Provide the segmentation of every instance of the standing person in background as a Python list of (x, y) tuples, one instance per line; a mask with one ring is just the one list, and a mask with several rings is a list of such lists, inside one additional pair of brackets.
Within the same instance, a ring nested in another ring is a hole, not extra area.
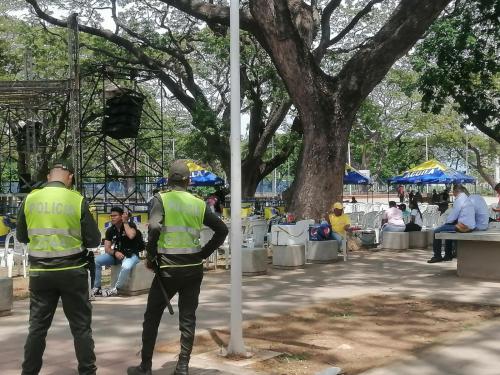
[(401, 185), (399, 185), (397, 189), (397, 193), (400, 201), (400, 203), (402, 203), (404, 202), (405, 192), (404, 187)]
[[(164, 286), (170, 299), (178, 292), (180, 343), (181, 347), (174, 375), (188, 375), (188, 366), (195, 336), (196, 316), (203, 273), (203, 260), (209, 257), (224, 241), (228, 233), (228, 229), (221, 219), (207, 209), (204, 201), (195, 197), (186, 191), (189, 183), (190, 172), (184, 160), (175, 160), (170, 167), (168, 179), (170, 190), (154, 196), (149, 222), (147, 250), (147, 268), (157, 268), (153, 265), (158, 262), (160, 271), (154, 278), (150, 289), (144, 318), (142, 340), (141, 362), (139, 366), (128, 368), (127, 375), (151, 374), (153, 354), (161, 318), (167, 305), (159, 283)], [(199, 245), (200, 231), (204, 224), (214, 231), (214, 235), (201, 249)]]
[(29, 331), (24, 350), (24, 360), (22, 364), (22, 375), (31, 375), (38, 374), (42, 366), (42, 359), (46, 344), (46, 336), (60, 299), (74, 339), (74, 344), (78, 365), (78, 373), (82, 375), (96, 375), (94, 344), (91, 327), (92, 309), (89, 299), (89, 276), (87, 268), (88, 262), (86, 248), (97, 248), (100, 243), (100, 233), (96, 224), (82, 195), (70, 189), (73, 179), (73, 167), (69, 161), (61, 160), (53, 163), (48, 176), (48, 182), (45, 187), (29, 194), (21, 205), (17, 222), (17, 239), (23, 243), (28, 243), (30, 269), (29, 274), (30, 306)]
[(408, 199), (410, 202), (414, 200), (415, 194), (413, 190), (412, 189), (408, 195)]
[(432, 196), (431, 200), (433, 204), (438, 204), (440, 201), (440, 196), (437, 192), (436, 189), (433, 189)]

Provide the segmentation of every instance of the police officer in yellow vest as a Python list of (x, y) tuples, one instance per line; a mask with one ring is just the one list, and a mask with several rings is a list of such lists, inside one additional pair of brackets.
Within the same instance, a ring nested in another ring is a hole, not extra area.
[[(155, 277), (151, 286), (144, 318), (142, 340), (142, 360), (140, 366), (128, 368), (127, 374), (151, 374), (153, 352), (160, 322), (166, 303), (158, 282), (162, 282), (170, 299), (178, 292), (179, 324), (181, 348), (174, 375), (188, 375), (188, 365), (195, 335), (196, 319), (196, 312), (203, 274), (202, 262), (223, 243), (228, 233), (226, 225), (214, 214), (207, 209), (205, 202), (186, 191), (189, 181), (190, 172), (184, 160), (176, 160), (170, 167), (168, 179), (169, 191), (158, 193), (153, 199), (150, 213), (147, 249), (148, 267), (152, 267), (151, 262), (159, 260), (161, 280)], [(204, 224), (215, 232), (210, 241), (203, 247), (199, 246), (200, 231)]]
[(44, 188), (30, 193), (22, 204), (18, 215), (17, 238), (20, 242), (28, 243), (30, 270), (29, 288), (30, 292), (30, 321), (29, 331), (24, 350), (24, 360), (22, 366), (22, 375), (38, 374), (42, 366), (42, 358), (46, 343), (46, 336), (51, 323), (60, 297), (73, 336), (79, 374), (96, 374), (94, 347), (91, 328), (91, 306), (89, 300), (89, 279), (87, 267), (87, 247), (97, 247), (100, 243), (100, 233), (84, 199), (78, 192), (68, 189), (72, 186), (73, 170), (69, 162), (62, 160), (54, 163), (47, 177), (49, 181)]

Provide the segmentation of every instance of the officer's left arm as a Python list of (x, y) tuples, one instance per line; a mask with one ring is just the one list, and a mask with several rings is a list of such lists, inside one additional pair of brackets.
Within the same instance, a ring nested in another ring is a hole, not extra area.
[(216, 215), (208, 210), (205, 210), (205, 213), (203, 223), (205, 225), (214, 231), (214, 235), (212, 237), (205, 245), (202, 249), (200, 255), (205, 259), (209, 257), (216, 249), (222, 245), (229, 232), (227, 227), (221, 219)]
[(89, 248), (97, 248), (101, 243), (101, 234), (98, 228), (98, 226), (91, 213), (90, 212), (88, 204), (85, 199), (83, 199), (81, 209), (82, 214), (80, 222), (81, 224), (81, 228), (82, 242), (84, 247)]
[(29, 241), (27, 225), (26, 218), (24, 211), (25, 204), (25, 200), (24, 200), (21, 205), (18, 212), (17, 220), (16, 237), (19, 242), (24, 243), (28, 243)]
[(161, 198), (159, 194), (154, 196), (151, 202), (151, 208), (149, 216), (148, 227), (148, 239), (146, 249), (148, 259), (152, 260), (156, 258), (157, 254), (157, 243), (159, 239), (163, 222), (164, 222), (164, 211), (163, 204)]

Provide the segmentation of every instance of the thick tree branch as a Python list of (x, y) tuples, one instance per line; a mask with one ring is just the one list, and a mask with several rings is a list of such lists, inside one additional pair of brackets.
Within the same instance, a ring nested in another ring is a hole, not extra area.
[[(227, 6), (217, 5), (198, 0), (161, 0), (161, 2), (172, 6), (200, 20), (207, 22), (207, 24), (219, 24), (229, 26), (229, 14), (230, 8)], [(255, 24), (252, 16), (249, 11), (245, 9), (246, 10), (240, 10), (240, 24), (242, 29), (251, 32), (256, 32)]]
[(322, 18), (321, 22), (322, 28), (322, 34), (320, 43), (314, 53), (317, 61), (320, 61), (323, 57), (327, 49), (341, 40), (355, 27), (362, 18), (370, 12), (375, 4), (383, 2), (385, 0), (372, 0), (367, 3), (364, 8), (357, 13), (345, 28), (338, 33), (334, 38), (330, 39), (330, 18), (331, 14), (325, 13), (329, 5), (336, 2), (341, 3), (337, 0), (332, 0), (325, 8)]
[(383, 78), (397, 59), (403, 56), (415, 44), (450, 1), (450, 0), (415, 1), (411, 0), (402, 0), (398, 6), (384, 25), (371, 40), (366, 43), (345, 65), (337, 77), (340, 82), (342, 94), (345, 100), (346, 108), (357, 109), (361, 102)]
[(270, 114), (266, 123), (264, 127), (263, 131), (255, 148), (254, 155), (263, 155), (269, 144), (273, 136), (276, 132), (279, 127), (283, 122), (292, 104), (291, 100), (288, 98), (286, 98), (272, 108)]
[(371, 0), (361, 11), (357, 13), (355, 17), (352, 19), (348, 25), (326, 44), (326, 48), (327, 48), (337, 43), (347, 35), (358, 23), (364, 16), (370, 12), (375, 4), (383, 2), (385, 0)]
[[(120, 36), (115, 34), (108, 30), (104, 30), (91, 27), (84, 25), (79, 25), (79, 30), (88, 34), (97, 36), (105, 39), (125, 49), (139, 60), (143, 65), (152, 70), (156, 71), (157, 76), (182, 104), (189, 110), (194, 111), (196, 108), (197, 99), (195, 99), (184, 91), (182, 87), (175, 82), (168, 74), (161, 69), (162, 64), (158, 61), (146, 55), (141, 49), (136, 47), (132, 42)], [(56, 26), (63, 27), (67, 27), (67, 21), (58, 19), (49, 15), (40, 8), (36, 0), (26, 0), (33, 8), (38, 17)]]

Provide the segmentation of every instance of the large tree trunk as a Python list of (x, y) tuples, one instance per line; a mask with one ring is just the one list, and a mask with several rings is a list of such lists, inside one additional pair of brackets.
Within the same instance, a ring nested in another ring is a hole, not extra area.
[(320, 218), (328, 211), (332, 203), (341, 200), (343, 195), (343, 179), (345, 168), (349, 133), (353, 122), (354, 114), (348, 116), (335, 114), (334, 105), (326, 106), (319, 105), (310, 113), (311, 118), (306, 120), (316, 125), (304, 128), (304, 144), (297, 177), (295, 181), (294, 190), (290, 204), (290, 211), (302, 218)]

